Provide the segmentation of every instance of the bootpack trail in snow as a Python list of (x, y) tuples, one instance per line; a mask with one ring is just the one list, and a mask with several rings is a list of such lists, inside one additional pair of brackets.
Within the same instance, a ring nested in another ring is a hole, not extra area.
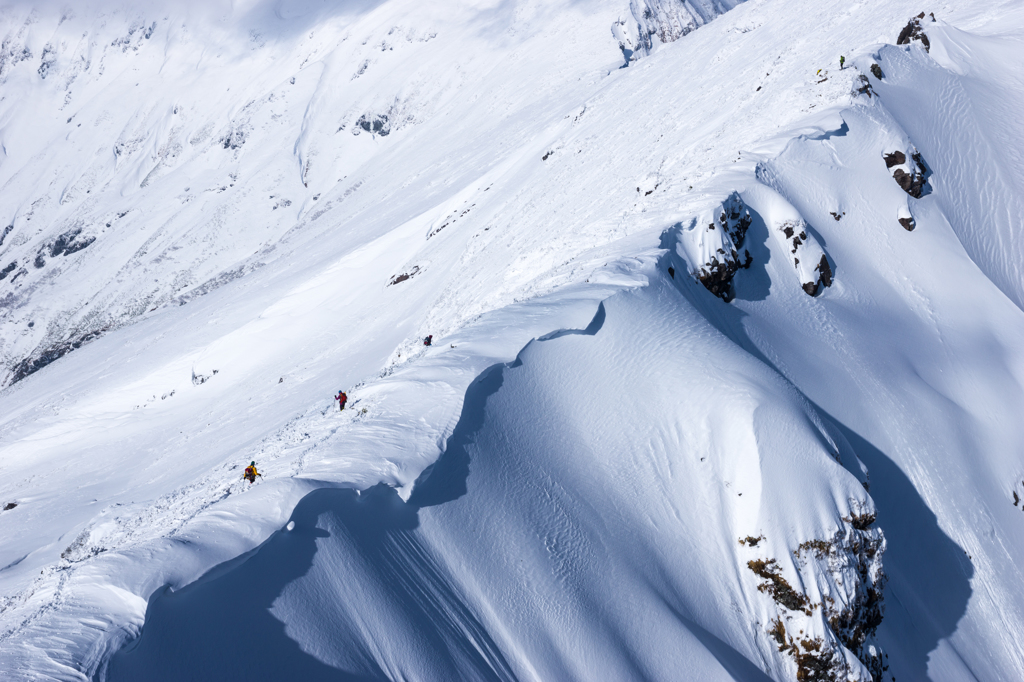
[[(1023, 227), (1024, 85), (1018, 67), (1024, 15), (1020, 2), (867, 2), (834, 8), (806, 0), (603, 0), (314, 3), (302, 0), (112, 5), (88, 0), (71, 8), (33, 1), (0, 8), (0, 674), (10, 680), (447, 680), (650, 679), (755, 680), (1015, 680), (1024, 666), (1024, 543)], [(245, 462), (259, 463), (255, 484), (244, 480)]]

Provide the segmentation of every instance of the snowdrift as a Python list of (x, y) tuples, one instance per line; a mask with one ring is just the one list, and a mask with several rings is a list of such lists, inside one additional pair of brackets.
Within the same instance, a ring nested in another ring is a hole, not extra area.
[[(1024, 665), (1021, 579), (1024, 385), (1021, 262), (1021, 82), (1013, 68), (1024, 26), (1020, 3), (964, 3), (918, 18), (921, 7), (879, 1), (835, 11), (810, 2), (454, 3), (389, 2), (332, 4), (297, 2), (141, 7), (10, 5), (0, 16), (0, 382), (0, 671), (5, 679), (680, 679), (1014, 679)], [(255, 487), (239, 479), (251, 459), (265, 474)], [(340, 388), (351, 396), (343, 413), (329, 399)]]

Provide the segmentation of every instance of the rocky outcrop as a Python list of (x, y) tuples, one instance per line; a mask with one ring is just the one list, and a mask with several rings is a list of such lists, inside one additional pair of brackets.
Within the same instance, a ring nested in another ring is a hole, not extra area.
[[(872, 639), (884, 615), (883, 593), (886, 580), (882, 565), (882, 556), (885, 550), (885, 537), (879, 529), (873, 527), (876, 515), (871, 509), (858, 510), (843, 518), (843, 524), (830, 537), (805, 541), (793, 552), (792, 568), (797, 574), (797, 580), (787, 579), (778, 559), (761, 557), (748, 561), (747, 566), (760, 580), (758, 590), (774, 602), (778, 614), (768, 625), (766, 633), (777, 650), (791, 659), (796, 667), (796, 680), (879, 682), (888, 679), (886, 657)], [(809, 586), (816, 593), (808, 594), (793, 585)], [(755, 547), (741, 538), (740, 543)]]
[(70, 352), (99, 337), (110, 328), (105, 327), (88, 332), (74, 338), (58, 342), (39, 350), (31, 356), (23, 359), (12, 368), (9, 383), (13, 384), (47, 366)]
[(802, 218), (783, 220), (777, 227), (778, 231), (782, 233), (786, 244), (790, 246), (790, 254), (794, 261), (794, 265), (801, 277), (801, 287), (809, 296), (816, 296), (824, 288), (831, 287), (833, 280), (833, 273), (827, 257), (818, 243), (808, 232), (808, 225)]
[(384, 137), (407, 125), (417, 122), (407, 102), (397, 98), (385, 108), (381, 108), (364, 112), (354, 123), (352, 127), (352, 134), (357, 136), (363, 133), (369, 133), (375, 136)]
[(898, 211), (897, 220), (901, 226), (908, 231), (913, 231), (916, 226), (916, 222), (907, 206), (903, 204)]
[(748, 251), (739, 252), (751, 222), (751, 215), (738, 193), (734, 193), (708, 214), (693, 222), (689, 230), (680, 231), (677, 252), (687, 260), (691, 267), (691, 274), (713, 294), (728, 302), (734, 298), (732, 283), (733, 278), (739, 270), (750, 266), (752, 259)]
[[(926, 51), (930, 51), (930, 42), (926, 34), (923, 29), (922, 23), (926, 16), (923, 11), (918, 15), (910, 19), (908, 23), (901, 31), (897, 39), (897, 45), (911, 44), (914, 41), (919, 41), (923, 46)], [(936, 22), (934, 14), (929, 14), (931, 22)]]
[(70, 255), (86, 248), (92, 244), (96, 238), (93, 236), (82, 236), (83, 227), (75, 227), (58, 236), (50, 246), (50, 256), (55, 257), (59, 255)]
[(684, 36), (737, 5), (744, 0), (630, 0), (631, 20), (621, 18), (612, 25), (612, 32), (622, 50), (626, 65), (642, 56), (649, 55), (658, 45), (670, 43)]
[(356, 122), (356, 127), (353, 134), (358, 134), (359, 130), (370, 133), (375, 135), (386, 136), (391, 132), (391, 122), (387, 114), (363, 114)]
[[(767, 166), (759, 165), (756, 171), (761, 184), (749, 190), (751, 203), (764, 220), (778, 247), (785, 250), (784, 257), (788, 258), (796, 273), (798, 284), (805, 293), (813, 297), (819, 295), (834, 283), (836, 263), (829, 256), (819, 241), (816, 233), (803, 217), (797, 208), (776, 189), (772, 170)], [(832, 217), (838, 221), (845, 213), (832, 212)]]
[[(883, 155), (884, 162), (899, 186), (909, 195), (915, 198), (920, 198), (925, 190), (927, 169), (919, 152), (913, 148), (909, 154), (899, 150)], [(908, 157), (913, 163), (908, 162)]]

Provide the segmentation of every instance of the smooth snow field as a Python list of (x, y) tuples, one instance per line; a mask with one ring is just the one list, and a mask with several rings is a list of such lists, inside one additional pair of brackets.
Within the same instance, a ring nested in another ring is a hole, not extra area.
[[(424, 680), (1020, 681), (1024, 667), (1024, 8), (1020, 1), (786, 0), (212, 0), (208, 2), (13, 2), (0, 8), (0, 680)], [(241, 475), (251, 460), (263, 475), (251, 486)], [(344, 412), (331, 399), (340, 389), (350, 396)]]

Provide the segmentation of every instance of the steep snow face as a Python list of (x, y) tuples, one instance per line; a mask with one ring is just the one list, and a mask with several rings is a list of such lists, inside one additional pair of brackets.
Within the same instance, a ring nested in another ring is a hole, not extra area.
[[(398, 225), (452, 198), (451, 182), (463, 188), (480, 163), (524, 142), (518, 128), (501, 122), (550, 114), (550, 93), (576, 89), (575, 102), (585, 99), (579, 79), (590, 82), (616, 60), (615, 45), (606, 35), (581, 49), (553, 39), (561, 27), (546, 27), (541, 6), (497, 7), (473, 1), (430, 10), (413, 3), (323, 5), (267, 2), (242, 6), (112, 9), (83, 6), (64, 12), (18, 5), (6, 10), (4, 46), (9, 57), (0, 73), (5, 95), (0, 104), (4, 158), (0, 169), (4, 314), (0, 357), (3, 386), (18, 380), (92, 339), (150, 313), (190, 301), (265, 266), (287, 234), (306, 243), (304, 260), (312, 266), (339, 217), (361, 226), (345, 236), (349, 243), (372, 238), (378, 220)], [(364, 200), (368, 165), (394, 153), (402, 137), (433, 120), (432, 148), (400, 177), (387, 170), (393, 196), (420, 198), (381, 205), (379, 194)], [(609, 7), (561, 13), (559, 25), (592, 36), (598, 21), (611, 22)], [(560, 74), (547, 70), (531, 92), (507, 74), (553, 60), (581, 64)], [(470, 138), (490, 134), (492, 143), (475, 145), (451, 122), (471, 119)], [(437, 164), (442, 158), (457, 173), (438, 182)], [(485, 99), (475, 107), (462, 105), (469, 93)], [(494, 110), (494, 98), (512, 104), (510, 109)]]
[[(995, 284), (1019, 306), (1024, 306), (1024, 281), (1020, 265), (1024, 260), (1024, 237), (1020, 215), (1024, 215), (1024, 163), (1019, 142), (1024, 129), (1019, 113), (1024, 105), (1024, 78), (1007, 57), (1019, 44), (1019, 33), (1013, 32), (1016, 19), (1010, 14), (1007, 18), (1009, 32), (983, 36), (969, 33), (943, 22), (921, 21), (920, 26), (932, 39), (930, 52), (885, 47), (878, 52), (879, 63), (885, 75), (876, 87), (886, 106), (920, 151), (935, 198), (969, 255)], [(938, 131), (957, 131), (956, 137)]]
[[(529, 344), (513, 362), (491, 366), (472, 384), (441, 458), (421, 478), (407, 503), (386, 487), (357, 494), (335, 490), (305, 499), (283, 531), (238, 569), (155, 600), (138, 645), (113, 659), (107, 680), (179, 679), (198, 667), (215, 677), (232, 676), (240, 663), (215, 652), (279, 646), (288, 637), (302, 643), (301, 670), (322, 662), (355, 678), (502, 679), (672, 679), (683, 668), (704, 679), (761, 678), (788, 678), (790, 659), (756, 623), (776, 623), (777, 633), (796, 648), (818, 642), (822, 667), (852, 680), (872, 680), (866, 665), (836, 639), (852, 646), (867, 664), (882, 669), (866, 652), (875, 626), (862, 603), (873, 590), (880, 603), (882, 542), (876, 527), (858, 539), (876, 513), (864, 488), (841, 464), (859, 467), (852, 450), (779, 375), (715, 331), (660, 266), (648, 260), (650, 286), (607, 298), (585, 329), (569, 330)], [(841, 614), (858, 625), (868, 644), (835, 630)], [(240, 633), (228, 624), (251, 615), (261, 626)], [(268, 676), (261, 661), (241, 662), (245, 675)], [(309, 609), (319, 594), (336, 592), (344, 597)], [(257, 596), (251, 601), (229, 585), (252, 585)], [(622, 400), (626, 386), (645, 395), (645, 400)], [(328, 632), (315, 624), (338, 623)]]
[[(1012, 63), (1024, 26), (1020, 3), (956, 3), (919, 24), (930, 40), (894, 45), (917, 6), (877, 1), (832, 11), (810, 1), (750, 0), (627, 67), (609, 26), (632, 12), (624, 2), (392, 2), (339, 4), (286, 2), (60, 12), (16, 6), (5, 11), (0, 130), (3, 147), (0, 244), (0, 329), (8, 387), (0, 393), (0, 669), (11, 679), (180, 679), (201, 671), (222, 678), (677, 679), (681, 668), (705, 679), (1013, 679), (1022, 668), (1021, 515), (1024, 314), (1012, 294), (1019, 274), (1014, 159), (1022, 158), (1018, 121), (1001, 108), (1022, 92)], [(978, 140), (1003, 154), (997, 170), (979, 171)], [(252, 459), (265, 475), (255, 487), (238, 480)], [(236, 653), (256, 646), (263, 654), (249, 669)], [(329, 399), (340, 387), (351, 395), (343, 413)]]

